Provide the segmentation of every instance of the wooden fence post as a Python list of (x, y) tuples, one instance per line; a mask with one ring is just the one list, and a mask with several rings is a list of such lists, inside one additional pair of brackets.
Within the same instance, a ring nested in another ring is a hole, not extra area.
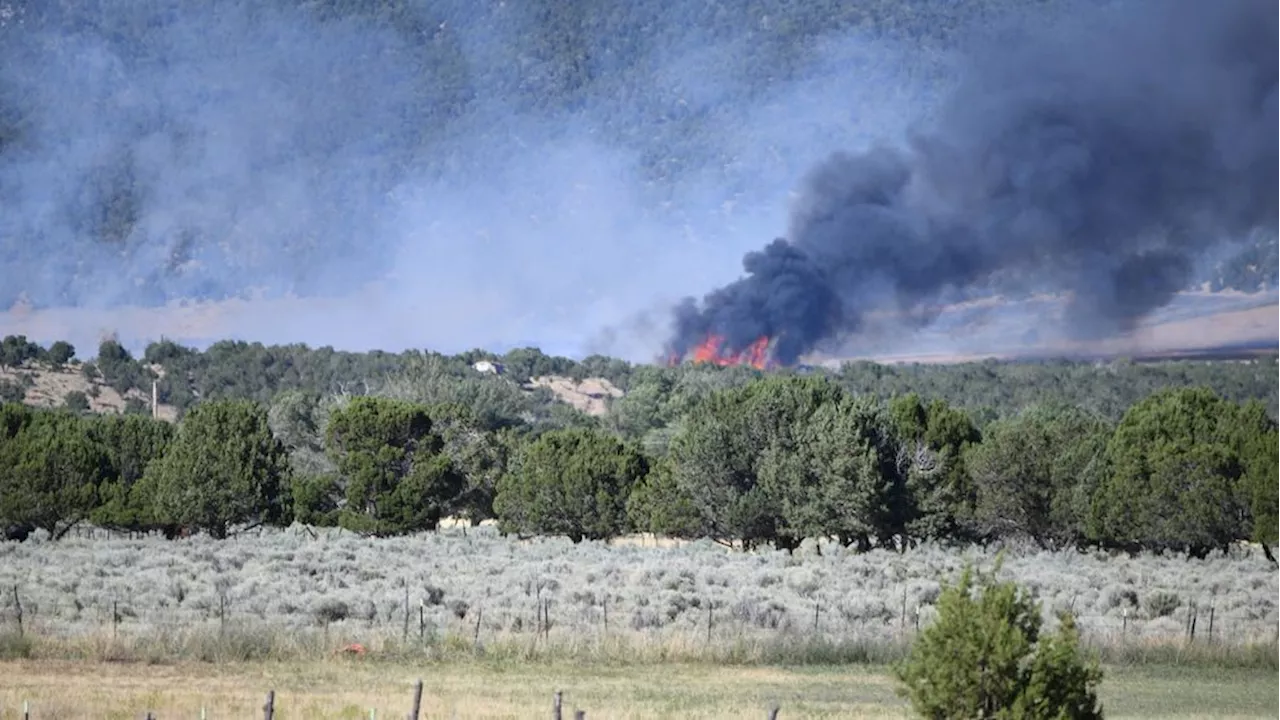
[(415, 682), (414, 695), (411, 711), (407, 720), (418, 720), (421, 708), (421, 701), (423, 690), (423, 681), (419, 679)]
[(1214, 622), (1215, 608), (1212, 604), (1209, 611), (1208, 628), (1208, 641), (1211, 645), (1213, 641)]
[(541, 597), (541, 592), (542, 586), (540, 580), (535, 586), (535, 609), (536, 617), (535, 644), (544, 635), (543, 626), (543, 603)]
[(562, 691), (555, 691), (553, 698), (553, 703), (552, 714), (553, 720), (562, 720)]
[(778, 715), (780, 710), (780, 706), (775, 703), (770, 709), (767, 716), (768, 720), (777, 720)]
[(274, 703), (275, 695), (274, 690), (269, 690), (267, 693), (265, 703), (263, 707), (264, 716), (264, 720), (273, 720), (274, 714)]
[(585, 720), (586, 716), (585, 711), (581, 710), (575, 710), (574, 715), (574, 720)]
[(407, 638), (409, 630), (410, 620), (409, 593), (407, 580), (404, 581), (404, 613), (402, 635), (402, 642), (407, 642)]
[(18, 592), (18, 586), (15, 582), (12, 587), (12, 592), (18, 631), (18, 635), (21, 639), (24, 636), (23, 611)]

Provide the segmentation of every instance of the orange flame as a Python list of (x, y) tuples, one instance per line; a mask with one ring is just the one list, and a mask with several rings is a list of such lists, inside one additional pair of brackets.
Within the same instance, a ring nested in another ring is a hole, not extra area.
[(770, 354), (770, 339), (763, 335), (738, 353), (724, 348), (724, 336), (711, 334), (700, 344), (695, 347), (691, 354), (691, 360), (696, 363), (711, 363), (721, 366), (748, 365), (757, 369), (764, 370), (772, 365)]

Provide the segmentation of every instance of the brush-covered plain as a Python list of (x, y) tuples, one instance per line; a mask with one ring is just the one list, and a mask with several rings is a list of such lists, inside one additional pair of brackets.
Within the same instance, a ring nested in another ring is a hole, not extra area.
[[(807, 543), (793, 553), (769, 550), (745, 552), (708, 542), (679, 543), (645, 536), (575, 544), (561, 538), (505, 538), (489, 525), (381, 539), (298, 525), (216, 540), (201, 535), (174, 541), (95, 536), (1, 544), (0, 719), (28, 701), (39, 718), (174, 716), (248, 716), (259, 713), (266, 689), (276, 690), (277, 717), (350, 718), (406, 711), (414, 679), (424, 678), (423, 718), (525, 718), (549, 708), (553, 690), (564, 690), (566, 711), (582, 708), (593, 718), (761, 718), (775, 702), (789, 719), (902, 717), (907, 710), (887, 669), (931, 617), (939, 588), (967, 562), (991, 568), (996, 549), (935, 546), (853, 553), (837, 545)], [(1247, 545), (1201, 560), (1172, 556), (1055, 552), (1006, 546), (1001, 572), (1037, 593), (1047, 618), (1066, 608), (1077, 613), (1086, 644), (1107, 662), (1101, 697), (1109, 717), (1270, 717), (1276, 697), (1277, 569)]]
[[(925, 545), (900, 552), (885, 548), (859, 554), (834, 545), (807, 543), (794, 553), (766, 550), (745, 553), (707, 541), (678, 543), (643, 537), (576, 544), (557, 538), (515, 539), (486, 526), (383, 539), (366, 538), (335, 529), (287, 528), (218, 541), (201, 536), (175, 541), (96, 537), (0, 544), (5, 629), (13, 629), (20, 604), (24, 632), (33, 645), (22, 654), (102, 658), (239, 660), (324, 655), (347, 643), (360, 643), (372, 652), (578, 658), (596, 661), (703, 660), (746, 662), (811, 662), (891, 659), (919, 625), (929, 623), (940, 587), (969, 562), (991, 567), (996, 550)], [(1185, 644), (1193, 615), (1197, 642), (1223, 647), (1263, 646), (1274, 656), (1279, 588), (1276, 567), (1245, 546), (1206, 558), (1006, 548), (1002, 572), (1037, 594), (1050, 624), (1063, 609), (1075, 613), (1087, 643), (1116, 649)]]

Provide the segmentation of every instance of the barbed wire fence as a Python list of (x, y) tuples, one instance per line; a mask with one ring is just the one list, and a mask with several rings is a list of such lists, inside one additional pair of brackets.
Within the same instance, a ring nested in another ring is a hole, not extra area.
[[(58, 599), (41, 606), (15, 582), (2, 590), (0, 630), (20, 639), (39, 638), (70, 641), (87, 634), (122, 644), (158, 638), (171, 638), (166, 650), (180, 655), (191, 651), (181, 638), (217, 644), (230, 638), (270, 638), (273, 628), (281, 637), (307, 636), (308, 642), (294, 648), (295, 652), (327, 655), (362, 656), (384, 650), (409, 654), (442, 647), (450, 639), (453, 647), (483, 656), (489, 642), (523, 642), (532, 656), (552, 650), (553, 639), (607, 641), (612, 639), (679, 642), (693, 651), (714, 652), (746, 637), (765, 644), (772, 640), (835, 645), (882, 644), (902, 650), (937, 614), (931, 603), (917, 602), (906, 581), (900, 584), (896, 607), (859, 605), (847, 597), (813, 597), (808, 618), (779, 604), (736, 606), (708, 595), (688, 604), (620, 618), (615, 605), (612, 618), (609, 592), (557, 592), (555, 583), (531, 582), (532, 603), (503, 607), (484, 597), (444, 601), (443, 593), (416, 593), (405, 578), (396, 602), (371, 598), (363, 610), (336, 601), (287, 620), (244, 609), (246, 597), (217, 586), (216, 600), (203, 600), (198, 607), (162, 607), (156, 600), (164, 594), (148, 588), (95, 602), (74, 598), (61, 608)], [(1275, 636), (1262, 636), (1254, 624), (1224, 617), (1214, 603), (1186, 602), (1152, 593), (1145, 609), (1126, 606), (1119, 618), (1082, 612), (1076, 619), (1084, 645), (1117, 650), (1173, 644), (1183, 647), (1230, 647), (1277, 640)], [(557, 689), (551, 717), (561, 718), (563, 693)], [(417, 685), (410, 717), (416, 718), (421, 700), (421, 685)], [(264, 706), (264, 717), (272, 718), (274, 689)], [(22, 717), (26, 720), (40, 716), (27, 702)], [(780, 709), (775, 704), (761, 714), (776, 719)], [(586, 718), (585, 710), (574, 709), (573, 718)]]
[[(128, 639), (201, 632), (214, 636), (245, 629), (317, 634), (319, 643), (337, 648), (356, 642), (368, 647), (391, 643), (401, 650), (441, 643), (443, 637), (466, 638), (478, 652), (490, 640), (526, 638), (551, 642), (552, 631), (574, 640), (683, 640), (693, 649), (715, 650), (717, 641), (769, 640), (814, 641), (832, 644), (881, 643), (900, 646), (910, 642), (937, 615), (933, 604), (914, 598), (902, 582), (896, 608), (879, 601), (861, 605), (856, 598), (815, 596), (809, 603), (809, 618), (780, 603), (724, 600), (695, 594), (671, 596), (663, 607), (633, 606), (630, 618), (611, 612), (610, 592), (554, 592), (553, 585), (534, 582), (530, 604), (499, 603), (487, 597), (444, 599), (444, 592), (432, 587), (418, 596), (405, 579), (399, 599), (369, 597), (362, 608), (335, 599), (286, 616), (244, 609), (249, 596), (216, 586), (214, 596), (203, 595), (187, 607), (166, 606), (171, 598), (147, 587), (112, 598), (34, 601), (17, 582), (4, 590), (0, 618), (11, 633), (67, 640), (83, 635)], [(1072, 612), (1085, 645), (1146, 645), (1180, 642), (1189, 645), (1239, 646), (1277, 640), (1273, 633), (1263, 636), (1254, 623), (1223, 615), (1214, 603), (1182, 602), (1174, 595), (1152, 594), (1147, 609), (1125, 606), (1120, 616)]]

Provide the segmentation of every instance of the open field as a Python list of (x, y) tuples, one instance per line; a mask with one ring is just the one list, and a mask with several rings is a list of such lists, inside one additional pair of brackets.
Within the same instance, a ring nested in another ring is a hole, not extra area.
[[(18, 661), (0, 662), (0, 719), (9, 720), (24, 700), (31, 703), (33, 720), (85, 718), (138, 718), (151, 710), (158, 718), (197, 717), (203, 705), (211, 718), (247, 718), (259, 716), (266, 689), (276, 690), (276, 718), (365, 718), (373, 708), (381, 718), (401, 717), (410, 707), (412, 682), (424, 680), (423, 718), (549, 718), (552, 692), (563, 690), (566, 718), (575, 708), (586, 710), (588, 718), (661, 718), (720, 719), (763, 718), (773, 702), (781, 706), (780, 718), (906, 718), (906, 706), (896, 695), (891, 674), (882, 666), (788, 668), (774, 667), (724, 667), (678, 664), (605, 667), (563, 663), (543, 664), (450, 663), (421, 665), (338, 660), (325, 662), (150, 665), (79, 662)], [(1276, 716), (1277, 680), (1275, 672), (1252, 670), (1211, 671), (1170, 668), (1108, 668), (1100, 692), (1108, 718), (1259, 718)]]
[[(932, 547), (862, 553), (808, 543), (795, 553), (733, 550), (710, 542), (681, 543), (646, 537), (574, 544), (559, 538), (506, 539), (487, 526), (396, 538), (362, 538), (339, 530), (293, 527), (213, 541), (204, 536), (175, 540), (88, 536), (0, 545), (0, 720), (31, 701), (34, 720), (82, 717), (198, 717), (203, 706), (211, 717), (256, 717), (269, 688), (276, 692), (276, 717), (392, 717), (404, 715), (417, 677), (425, 682), (424, 717), (543, 717), (557, 688), (566, 693), (566, 716), (579, 707), (591, 717), (689, 717), (694, 720), (760, 717), (777, 701), (783, 717), (906, 717), (887, 666), (901, 657), (919, 626), (929, 623), (940, 584), (968, 561), (990, 568), (995, 550)], [(1108, 663), (1102, 697), (1110, 717), (1273, 717), (1280, 704), (1280, 571), (1246, 546), (1205, 560), (1010, 549), (1001, 573), (1036, 591), (1046, 612), (1072, 608), (1079, 616), (1085, 642)], [(1194, 606), (1198, 637), (1186, 638)]]
[[(27, 633), (63, 643), (109, 631), (119, 641), (139, 637), (136, 653), (144, 660), (202, 655), (190, 633), (265, 628), (287, 631), (298, 652), (264, 646), (233, 651), (237, 658), (326, 653), (343, 643), (361, 642), (376, 650), (409, 641), (429, 645), (463, 637), (467, 645), (516, 648), (534, 645), (537, 637), (573, 656), (577, 647), (608, 638), (660, 659), (701, 658), (771, 661), (789, 657), (777, 649), (819, 640), (844, 647), (837, 657), (863, 657), (873, 648), (893, 648), (931, 619), (939, 587), (969, 560), (990, 568), (996, 551), (923, 546), (900, 553), (885, 548), (860, 555), (837, 546), (805, 545), (794, 554), (769, 550), (747, 553), (706, 542), (680, 543), (627, 540), (573, 544), (561, 538), (505, 539), (490, 526), (384, 539), (365, 538), (334, 529), (317, 530), (297, 526), (217, 541), (201, 536), (181, 540), (69, 537), (59, 542), (0, 543), (0, 623), (12, 628), (20, 604)], [(1226, 647), (1276, 643), (1278, 572), (1259, 552), (1244, 548), (1198, 560), (1148, 554), (1134, 557), (1010, 548), (1001, 572), (1037, 593), (1051, 626), (1057, 610), (1074, 610), (1086, 642), (1101, 646), (1182, 641), (1194, 613), (1199, 637)], [(95, 653), (49, 645), (44, 655), (84, 657)]]
[[(917, 629), (930, 621), (940, 584), (969, 560), (990, 568), (994, 550), (932, 547), (855, 554), (838, 547), (805, 545), (793, 555), (769, 550), (746, 553), (706, 542), (682, 543), (640, 537), (575, 545), (556, 537), (522, 541), (501, 537), (490, 526), (379, 540), (298, 526), (217, 541), (201, 536), (174, 541), (89, 536), (0, 544), (0, 718), (13, 718), (24, 700), (33, 704), (33, 718), (197, 717), (203, 705), (211, 718), (256, 716), (268, 688), (277, 691), (277, 718), (333, 718), (400, 717), (409, 707), (413, 680), (424, 679), (426, 718), (521, 718), (543, 716), (556, 689), (566, 692), (566, 717), (580, 707), (592, 718), (761, 718), (776, 701), (784, 718), (906, 717), (886, 665), (900, 658)], [(1101, 694), (1110, 718), (1275, 717), (1278, 571), (1257, 552), (1243, 547), (1204, 560), (1008, 548), (1001, 573), (1036, 591), (1047, 614), (1071, 607), (1079, 616), (1085, 642), (1108, 666)], [(1195, 641), (1185, 636), (1193, 612), (1199, 623)], [(365, 648), (359, 656), (341, 651), (351, 642)]]

